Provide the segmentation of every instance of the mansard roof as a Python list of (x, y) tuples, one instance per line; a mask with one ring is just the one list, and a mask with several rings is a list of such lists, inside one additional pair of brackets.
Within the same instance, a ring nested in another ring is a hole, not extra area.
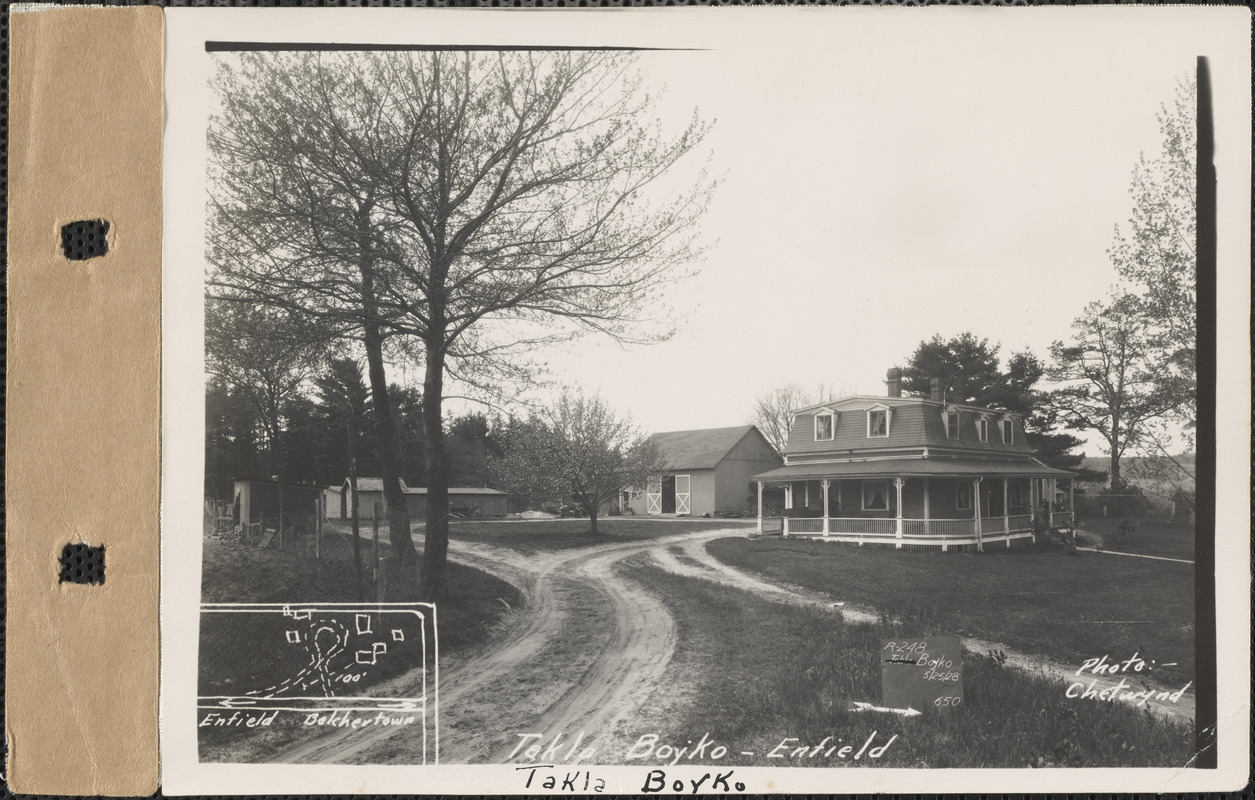
[[(787, 457), (804, 456), (808, 454), (843, 454), (861, 451), (912, 448), (950, 449), (977, 455), (1031, 455), (1035, 452), (1026, 442), (1021, 421), (1009, 412), (962, 404), (944, 403), (924, 398), (873, 396), (854, 396), (806, 407), (795, 414), (784, 452)], [(866, 411), (873, 409), (889, 408), (890, 415), (888, 436), (868, 437)], [(837, 414), (833, 439), (816, 441), (814, 434), (814, 416), (829, 410)], [(956, 440), (947, 436), (944, 415), (950, 409), (959, 411), (959, 435)], [(1003, 444), (997, 421), (1008, 418), (1014, 421), (1014, 438), (1012, 444)], [(975, 423), (980, 416), (989, 419), (988, 441), (980, 441)]]

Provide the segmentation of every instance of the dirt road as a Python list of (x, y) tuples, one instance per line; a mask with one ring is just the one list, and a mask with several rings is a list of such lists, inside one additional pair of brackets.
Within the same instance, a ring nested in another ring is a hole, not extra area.
[[(831, 608), (838, 604), (845, 618), (853, 622), (875, 621), (877, 613), (828, 595), (793, 586), (772, 583), (717, 561), (704, 547), (711, 539), (746, 533), (744, 528), (679, 535), (529, 555), (480, 543), (451, 541), (450, 556), (457, 561), (492, 573), (516, 586), (525, 597), (525, 606), (510, 615), (506, 628), (486, 646), (440, 664), (440, 763), (499, 763), (525, 760), (527, 748), (534, 744), (565, 762), (617, 763), (626, 752), (635, 715), (661, 682), (675, 649), (675, 624), (666, 607), (641, 586), (615, 572), (618, 562), (644, 553), (669, 572), (730, 585), (776, 602)], [(421, 733), (413, 728), (333, 732), (275, 756), (274, 761), (328, 763), (401, 763)], [(1070, 683), (1077, 681), (1075, 668), (993, 643), (964, 637), (965, 647), (976, 652), (1005, 654), (1009, 664)], [(1154, 713), (1189, 718), (1194, 713), (1191, 696), (1177, 704), (1153, 703)], [(1115, 684), (1116, 679), (1098, 678), (1098, 689)], [(404, 692), (405, 675), (395, 680), (397, 692)], [(681, 690), (668, 681), (667, 691)]]
[[(534, 742), (548, 748), (557, 740), (564, 762), (597, 761), (623, 751), (623, 730), (637, 707), (651, 694), (669, 663), (675, 646), (674, 621), (661, 602), (636, 584), (617, 575), (613, 566), (623, 559), (684, 541), (691, 533), (656, 539), (614, 543), (599, 547), (526, 555), (488, 545), (455, 541), (450, 544), (451, 559), (492, 573), (516, 586), (525, 597), (524, 607), (511, 615), (507, 629), (487, 646), (441, 665), (439, 694), (441, 721), (440, 761), (445, 764), (519, 761)], [(273, 762), (378, 763), (415, 745), (406, 738), (422, 734), (414, 728), (381, 728), (370, 731), (338, 731), (275, 755)], [(720, 531), (700, 534), (704, 539), (738, 532)], [(396, 689), (402, 691), (405, 678), (398, 678)]]

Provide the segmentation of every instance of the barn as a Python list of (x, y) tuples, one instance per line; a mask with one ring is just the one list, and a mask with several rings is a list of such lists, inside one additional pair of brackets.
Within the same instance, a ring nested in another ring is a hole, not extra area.
[[(450, 487), (449, 492), (451, 511), (482, 516), (506, 516), (508, 495), (498, 490), (481, 487)], [(369, 519), (376, 503), (383, 509), (385, 503), (383, 492), (383, 479), (378, 477), (362, 477), (357, 479), (359, 506), (359, 518)], [(409, 487), (402, 478), (400, 484), (406, 498), (407, 508), (411, 518), (420, 518), (426, 514), (427, 488)], [(351, 500), (350, 482), (347, 478), (341, 487), (339, 512), (340, 518), (346, 519), (351, 516), (349, 504)]]
[(748, 513), (755, 509), (751, 478), (760, 472), (780, 467), (782, 459), (754, 425), (732, 427), (655, 433), (650, 437), (662, 454), (666, 469), (662, 474), (651, 479), (644, 491), (632, 491), (628, 504), (633, 513), (649, 515), (706, 515)]

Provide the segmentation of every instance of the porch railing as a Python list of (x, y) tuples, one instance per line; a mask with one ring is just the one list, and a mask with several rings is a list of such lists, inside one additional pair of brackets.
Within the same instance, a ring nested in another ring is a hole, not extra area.
[(785, 523), (787, 532), (792, 533), (823, 533), (823, 518), (789, 518), (785, 517)]
[(1074, 512), (1070, 511), (1057, 511), (1051, 513), (1051, 523), (1052, 527), (1059, 527), (1067, 524), (1071, 522)]
[(831, 518), (829, 527), (830, 533), (875, 534), (882, 534), (894, 535), (896, 531), (896, 524), (894, 519), (890, 518)]
[(975, 535), (975, 520), (970, 518), (964, 519), (931, 519), (927, 520), (913, 519), (903, 519), (903, 530), (904, 536), (918, 536), (965, 537)]
[[(894, 536), (896, 532), (896, 521), (892, 518), (828, 518), (828, 529), (830, 534), (849, 534)], [(789, 534), (822, 534), (824, 529), (824, 518), (789, 518), (784, 519), (785, 531)]]
[(1032, 528), (1032, 517), (1027, 513), (1022, 515), (1012, 515), (1008, 517), (1008, 526), (1010, 531), (1029, 530)]
[[(902, 518), (902, 539), (922, 539), (927, 538), (976, 540), (976, 520), (972, 518), (946, 519), (916, 519)], [(893, 518), (828, 518), (828, 536), (844, 536), (897, 537), (897, 520)], [(984, 536), (1018, 533), (1032, 530), (1031, 515), (1013, 515), (1006, 517), (998, 516), (981, 519), (981, 531)], [(824, 535), (824, 518), (783, 518), (784, 532), (791, 535)]]

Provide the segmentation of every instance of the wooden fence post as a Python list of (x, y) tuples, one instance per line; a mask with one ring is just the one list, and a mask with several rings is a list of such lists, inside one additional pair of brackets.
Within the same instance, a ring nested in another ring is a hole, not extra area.
[(375, 578), (377, 599), (382, 599), (380, 595), (382, 589), (380, 575), (379, 530), (380, 504), (376, 502), (372, 504), (372, 531), (374, 562), (374, 572)]
[(324, 499), (320, 493), (319, 497), (315, 500), (315, 519), (314, 524), (315, 546), (315, 554), (316, 560), (321, 560), (321, 539), (323, 520), (322, 507)]

